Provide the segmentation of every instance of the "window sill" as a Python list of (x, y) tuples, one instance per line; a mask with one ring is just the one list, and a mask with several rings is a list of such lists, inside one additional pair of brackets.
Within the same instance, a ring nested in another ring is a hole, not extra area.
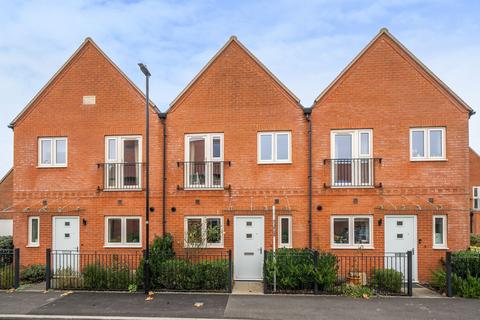
[(225, 187), (221, 186), (217, 187), (211, 187), (209, 188), (205, 187), (201, 187), (195, 188), (187, 187), (182, 190), (187, 191), (221, 191), (225, 190)]
[(435, 250), (449, 250), (449, 248), (445, 246), (433, 246), (432, 249)]
[(345, 245), (347, 246), (331, 245), (331, 249), (336, 249), (357, 250), (373, 250), (375, 249), (373, 245), (363, 246), (364, 247), (359, 246)]
[(69, 166), (67, 165), (37, 165), (36, 168), (41, 169), (51, 169), (62, 168), (66, 168)]
[(105, 247), (103, 248), (142, 248), (142, 244), (107, 244), (103, 246)]
[(209, 245), (200, 247), (188, 246), (184, 246), (184, 249), (215, 249), (223, 249), (224, 247), (223, 243), (222, 245)]
[(41, 246), (38, 244), (30, 244), (26, 245), (26, 248), (38, 248)]
[(446, 162), (449, 160), (445, 158), (437, 158), (439, 159), (431, 158), (419, 158), (421, 159), (410, 158), (410, 161), (413, 162)]
[(282, 162), (257, 162), (257, 164), (262, 165), (286, 165), (294, 163), (291, 161), (284, 161)]
[(108, 189), (103, 189), (104, 192), (130, 192), (128, 191), (136, 192), (143, 191), (143, 189), (141, 188), (110, 188)]
[(375, 187), (374, 185), (362, 186), (338, 186), (332, 185), (331, 188), (334, 189), (374, 189)]

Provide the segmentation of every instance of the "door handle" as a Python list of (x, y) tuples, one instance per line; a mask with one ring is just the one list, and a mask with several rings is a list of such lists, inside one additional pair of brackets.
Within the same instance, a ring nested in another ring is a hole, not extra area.
[(263, 254), (263, 248), (262, 247), (260, 248), (259, 249), (260, 254)]

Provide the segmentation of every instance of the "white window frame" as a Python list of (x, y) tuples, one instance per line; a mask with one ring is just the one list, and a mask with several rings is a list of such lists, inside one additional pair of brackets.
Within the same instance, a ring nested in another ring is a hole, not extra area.
[[(39, 247), (40, 245), (40, 217), (38, 216), (30, 216), (28, 219), (28, 247)], [(37, 232), (38, 238), (37, 236), (37, 241), (35, 242), (32, 241), (32, 222), (33, 220), (37, 220), (37, 228), (38, 228)]]
[(203, 235), (206, 235), (207, 230), (207, 219), (220, 219), (221, 228), (220, 235), (221, 233), (221, 238), (219, 243), (208, 243), (206, 237), (206, 236), (202, 239), (202, 243), (198, 245), (200, 245), (199, 249), (208, 248), (224, 248), (224, 221), (223, 216), (184, 216), (184, 248), (198, 248), (194, 245), (190, 245), (187, 240), (188, 234), (188, 219), (201, 219), (202, 236)]
[[(287, 216), (283, 215), (285, 216), (279, 216), (278, 219), (278, 247), (281, 248), (292, 248), (292, 218), (291, 216)], [(282, 242), (282, 225), (281, 223), (282, 219), (288, 219), (289, 242), (285, 243)]]
[[(38, 168), (63, 168), (68, 166), (68, 137), (39, 137), (38, 140)], [(50, 141), (51, 145), (51, 164), (42, 164), (42, 141)], [(58, 141), (62, 141), (63, 139), (65, 142), (65, 163), (57, 164), (56, 143)]]
[[(142, 186), (142, 136), (136, 135), (127, 135), (123, 136), (105, 136), (105, 163), (109, 164), (113, 164), (124, 163), (124, 141), (129, 140), (138, 140), (138, 158), (137, 162), (139, 166), (138, 171), (139, 175), (138, 178), (138, 182), (137, 186), (130, 188), (124, 188), (123, 171), (120, 166), (116, 169), (116, 179), (119, 179), (119, 188), (106, 188), (106, 190), (120, 190), (124, 191), (135, 190), (140, 190)], [(109, 158), (109, 141), (115, 141), (115, 146), (116, 150), (115, 158)], [(109, 175), (107, 166), (106, 165), (104, 175), (105, 173), (105, 183), (108, 183), (108, 179)]]
[[(480, 186), (473, 186), (472, 191), (472, 209), (475, 211), (479, 211), (480, 209)], [(477, 208), (475, 205), (475, 200), (477, 200)], [(477, 195), (475, 197), (475, 193), (476, 191)]]
[[(291, 131), (277, 131), (263, 132), (257, 132), (257, 164), (292, 164), (292, 138)], [(287, 134), (288, 140), (288, 159), (277, 159), (277, 135), (281, 135), (283, 134)], [(261, 136), (272, 136), (272, 146), (271, 151), (272, 157), (271, 159), (263, 160), (261, 158)]]
[[(104, 230), (105, 234), (105, 243), (104, 247), (109, 248), (116, 248), (120, 247), (131, 248), (142, 248), (142, 228), (143, 230), (142, 223), (142, 216), (105, 216), (105, 226)], [(121, 219), (121, 243), (113, 243), (109, 242), (109, 232), (108, 234), (109, 223), (108, 223), (110, 219)], [(139, 243), (127, 243), (127, 226), (126, 219), (135, 219), (139, 220)]]
[[(189, 164), (190, 160), (190, 140), (193, 138), (201, 138), (205, 139), (205, 157), (204, 161), (215, 162), (223, 162), (224, 158), (224, 133), (202, 133), (200, 134), (185, 134), (185, 141), (184, 148), (185, 156), (184, 161)], [(205, 189), (213, 190), (218, 189), (223, 189), (224, 183), (224, 167), (221, 163), (221, 180), (219, 185), (212, 188), (213, 182), (213, 173), (210, 166), (205, 166)], [(184, 184), (186, 190), (194, 189), (195, 190), (202, 189), (202, 185), (190, 185), (189, 180), (190, 168), (187, 164), (184, 171)], [(214, 139), (220, 139), (220, 157), (213, 157), (213, 143)]]
[[(446, 215), (433, 215), (432, 220), (432, 232), (433, 240), (432, 238), (433, 248), (436, 249), (448, 249), (447, 242), (448, 223), (448, 219)], [(441, 218), (443, 220), (442, 225), (443, 238), (443, 242), (442, 244), (438, 244), (436, 243), (435, 234), (435, 221), (437, 218)]]
[[(345, 130), (341, 130), (331, 130), (330, 140), (331, 152), (331, 159), (336, 160), (335, 136), (340, 134), (343, 135), (348, 134), (352, 136), (352, 159), (373, 159), (373, 129), (349, 129)], [(357, 169), (360, 167), (352, 162), (352, 170), (351, 175), (352, 179), (351, 183), (339, 183), (335, 181), (335, 174), (336, 164), (333, 162), (331, 166), (331, 179), (333, 188), (350, 188), (356, 185), (356, 188), (374, 188), (374, 164), (372, 160), (368, 162), (369, 173), (368, 178), (370, 181), (358, 184), (361, 179), (361, 172)], [(369, 137), (369, 153), (361, 153), (361, 135), (367, 133)]]
[[(373, 226), (373, 215), (332, 215), (330, 219), (331, 221), (330, 230), (331, 248), (334, 249), (374, 249)], [(354, 221), (359, 218), (369, 218), (369, 234), (370, 244), (354, 244)], [(339, 244), (334, 242), (334, 223), (335, 219), (348, 219), (349, 231), (349, 243), (345, 244)]]
[[(409, 149), (410, 157), (410, 161), (443, 161), (447, 160), (446, 157), (446, 127), (430, 127), (426, 128), (410, 128), (410, 133), (409, 142), (410, 146)], [(430, 153), (431, 152), (430, 147), (430, 131), (442, 131), (442, 156), (431, 156)], [(424, 157), (413, 157), (413, 132), (424, 132)]]

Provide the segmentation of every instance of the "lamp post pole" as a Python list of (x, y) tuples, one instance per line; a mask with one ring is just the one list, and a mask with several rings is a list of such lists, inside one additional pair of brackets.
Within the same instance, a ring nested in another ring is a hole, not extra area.
[(149, 79), (151, 75), (148, 69), (143, 63), (138, 63), (139, 66), (146, 79), (146, 121), (145, 154), (146, 157), (145, 162), (145, 206), (146, 236), (144, 272), (144, 285), (145, 293), (148, 293), (150, 288), (150, 276), (149, 259), (150, 255), (149, 232), (149, 213), (150, 213), (149, 196), (149, 132)]

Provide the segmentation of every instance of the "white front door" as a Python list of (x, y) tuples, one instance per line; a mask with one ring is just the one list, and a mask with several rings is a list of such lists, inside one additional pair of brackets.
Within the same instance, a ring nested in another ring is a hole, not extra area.
[(52, 262), (54, 271), (70, 268), (73, 272), (78, 270), (78, 258), (80, 241), (79, 240), (79, 217), (53, 217), (53, 249)]
[[(417, 233), (416, 216), (408, 215), (402, 216), (385, 216), (385, 253), (386, 257), (394, 257), (396, 253), (405, 253), (408, 251), (412, 251), (412, 273), (413, 281), (417, 281)], [(404, 275), (406, 278), (407, 266), (406, 259), (385, 258), (385, 268), (392, 268), (405, 273)]]
[(234, 224), (234, 268), (235, 280), (263, 280), (264, 242), (264, 216), (236, 216)]

